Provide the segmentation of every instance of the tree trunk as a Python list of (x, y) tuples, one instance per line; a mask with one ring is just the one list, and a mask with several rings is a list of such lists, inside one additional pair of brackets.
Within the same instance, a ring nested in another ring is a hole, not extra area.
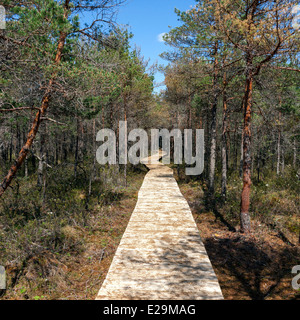
[[(226, 90), (224, 90), (223, 97), (223, 118), (222, 139), (222, 151), (221, 149), (222, 155), (222, 173), (221, 192), (222, 198), (225, 202), (226, 198), (227, 186), (227, 141), (226, 137), (227, 131), (227, 97)], [(226, 72), (224, 75), (224, 85), (226, 85)]]
[(212, 117), (211, 124), (211, 141), (210, 160), (210, 166), (209, 183), (209, 187), (210, 195), (213, 196), (214, 192), (215, 173), (216, 161), (216, 118), (217, 106), (214, 102), (212, 108), (211, 113)]
[(13, 126), (11, 123), (11, 135), (10, 140), (9, 155), (9, 162), (13, 161), (12, 160), (13, 146)]
[(261, 149), (259, 149), (259, 151), (257, 161), (257, 181), (259, 184), (260, 180), (260, 172), (261, 156)]
[[(124, 103), (124, 120), (126, 124), (125, 132), (127, 132), (128, 128), (127, 127), (127, 117), (126, 104), (126, 100)], [(127, 187), (127, 164), (125, 164), (124, 167), (124, 177), (125, 187)], [(126, 141), (125, 140), (124, 145), (126, 145)], [(126, 138), (127, 140), (127, 137)]]
[(293, 168), (296, 169), (297, 159), (297, 151), (296, 142), (296, 138), (294, 138), (293, 145)]
[(57, 137), (57, 133), (55, 136), (55, 145), (54, 149), (55, 151), (54, 160), (54, 164), (57, 165), (58, 165), (59, 157), (59, 143)]
[(238, 138), (237, 129), (237, 124), (238, 124), (236, 120), (235, 123), (235, 127), (233, 141), (233, 145), (234, 151), (233, 149), (234, 157), (233, 164), (234, 162), (233, 169), (239, 170), (238, 169), (238, 147), (239, 145), (238, 140), (239, 142)]
[(191, 129), (192, 127), (192, 108), (191, 97), (190, 88), (188, 88), (188, 122), (187, 120), (188, 124), (188, 129)]
[[(28, 178), (29, 173), (28, 170), (28, 155), (27, 155), (24, 161), (24, 168), (25, 166), (24, 170), (24, 174), (25, 178)], [(24, 131), (23, 134), (23, 140), (25, 143), (26, 139), (26, 131)]]
[(240, 146), (240, 178), (244, 177), (243, 176), (243, 165), (244, 159), (243, 161), (244, 157), (244, 129), (242, 129), (242, 132)]
[(77, 128), (76, 133), (77, 131), (76, 138), (75, 154), (74, 169), (74, 174), (75, 180), (77, 177), (77, 170), (79, 162), (82, 160), (82, 132), (83, 128), (82, 127), (82, 123), (80, 119), (78, 117), (77, 120)]
[(245, 97), (244, 104), (245, 102), (244, 115), (243, 142), (243, 187), (241, 197), (241, 210), (240, 214), (241, 228), (241, 232), (249, 233), (251, 231), (250, 218), (250, 212), (249, 214), (250, 205), (251, 179), (251, 119), (252, 105), (253, 83), (252, 58), (248, 56), (247, 61), (247, 71), (246, 88)]
[(45, 157), (44, 150), (44, 135), (45, 134), (41, 133), (40, 142), (39, 163), (38, 166), (38, 174), (37, 183), (37, 187), (41, 188), (43, 186), (44, 166)]
[(231, 156), (231, 144), (230, 127), (229, 114), (227, 110), (226, 132), (226, 148), (227, 170), (228, 171), (231, 166), (230, 162)]
[(216, 57), (217, 55), (218, 49), (218, 45), (216, 42), (215, 47), (215, 59), (214, 66), (213, 89), (213, 100), (211, 110), (211, 133), (210, 131), (211, 139), (210, 162), (209, 185), (209, 190), (210, 198), (213, 199), (214, 197), (215, 172), (216, 164), (216, 151), (217, 143), (216, 145), (217, 135), (216, 129), (217, 125), (217, 115), (218, 93), (218, 87), (217, 89), (218, 81), (218, 61)]
[(25, 178), (28, 178), (28, 156), (26, 156), (25, 161), (25, 169), (24, 174)]
[(282, 155), (282, 173), (284, 176), (285, 168), (285, 153), (284, 144), (281, 149)]
[[(281, 174), (280, 173), (280, 168), (281, 152), (281, 129), (279, 124), (278, 135), (277, 152), (277, 175)], [(280, 124), (281, 119), (281, 113), (279, 113), (279, 122)]]
[(206, 127), (205, 128), (205, 129), (207, 133), (205, 136), (205, 155), (204, 153), (205, 161), (205, 170), (204, 174), (205, 176), (205, 180), (207, 180), (209, 179), (209, 175), (210, 169), (209, 171), (210, 165), (209, 161), (210, 157), (210, 115), (207, 111), (205, 114), (205, 120), (204, 122)]
[(96, 157), (96, 137), (96, 122), (94, 118), (93, 120), (93, 126), (92, 130), (93, 142), (92, 153), (93, 163), (91, 169), (90, 177), (89, 181), (89, 185), (88, 196), (90, 197), (92, 193), (92, 182), (94, 181), (95, 175)]

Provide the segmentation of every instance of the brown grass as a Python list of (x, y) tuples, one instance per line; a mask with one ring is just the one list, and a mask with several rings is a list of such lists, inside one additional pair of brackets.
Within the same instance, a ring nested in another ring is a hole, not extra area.
[(6, 267), (8, 282), (8, 288), (1, 299), (11, 300), (94, 300), (107, 273), (114, 255), (136, 204), (138, 191), (144, 178), (144, 173), (128, 176), (128, 186), (120, 200), (112, 202), (108, 205), (97, 205), (90, 213), (88, 227), (76, 226), (66, 226), (61, 229), (65, 244), (69, 243), (76, 243), (76, 250), (58, 254), (54, 254), (46, 249), (39, 251), (38, 255), (30, 257), (20, 265), (11, 264)]

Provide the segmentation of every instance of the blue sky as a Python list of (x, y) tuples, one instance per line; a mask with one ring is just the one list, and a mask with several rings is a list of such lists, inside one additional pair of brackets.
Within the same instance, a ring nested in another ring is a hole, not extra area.
[[(175, 7), (181, 10), (186, 10), (190, 8), (190, 6), (195, 4), (195, 0), (128, 0), (126, 4), (119, 8), (119, 12), (117, 20), (120, 25), (129, 25), (129, 30), (135, 35), (131, 41), (133, 48), (135, 44), (141, 49), (141, 53), (146, 59), (150, 59), (150, 64), (157, 62), (161, 64), (167, 64), (167, 62), (159, 58), (159, 54), (167, 50), (169, 48), (161, 41), (159, 41), (159, 35), (170, 30), (169, 26), (173, 27), (178, 26), (177, 16), (174, 12)], [(158, 72), (155, 76), (155, 81), (160, 83), (164, 80), (164, 76)], [(158, 93), (163, 87), (155, 89)]]

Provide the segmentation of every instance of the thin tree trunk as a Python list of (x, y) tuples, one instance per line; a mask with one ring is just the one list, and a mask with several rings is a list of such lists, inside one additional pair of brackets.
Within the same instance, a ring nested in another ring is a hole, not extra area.
[(239, 170), (238, 169), (238, 144), (239, 146), (238, 142), (237, 125), (237, 121), (235, 121), (235, 127), (233, 140), (235, 141), (233, 141), (234, 147), (234, 162), (233, 160), (234, 164), (233, 169)]
[(74, 177), (76, 180), (77, 176), (77, 170), (79, 159), (79, 139), (80, 134), (79, 125), (79, 120), (77, 117), (76, 130), (76, 134), (75, 151), (74, 168)]
[(260, 172), (261, 156), (261, 149), (259, 149), (259, 151), (257, 161), (257, 181), (259, 184), (260, 180)]
[(280, 173), (280, 169), (281, 155), (281, 130), (280, 126), (281, 116), (281, 112), (279, 112), (279, 125), (278, 134), (277, 151), (277, 175), (281, 174)]
[[(25, 178), (28, 178), (28, 155), (27, 155), (24, 161), (24, 167), (25, 165), (24, 174)], [(23, 134), (23, 140), (25, 143), (26, 139), (26, 131), (24, 131)]]
[(10, 140), (9, 155), (9, 162), (13, 161), (12, 160), (13, 146), (13, 127), (11, 123), (11, 136)]
[(205, 179), (208, 180), (209, 178), (209, 171), (210, 165), (209, 161), (210, 157), (210, 126), (209, 124), (210, 120), (210, 116), (208, 112), (206, 112), (205, 115), (205, 123), (206, 127), (205, 129), (207, 133), (205, 136), (205, 156), (204, 154), (205, 160)]
[(297, 159), (297, 151), (296, 142), (296, 138), (294, 138), (293, 145), (293, 165), (294, 169), (296, 169)]
[(44, 164), (45, 159), (44, 148), (44, 134), (42, 133), (41, 132), (40, 143), (39, 159), (38, 170), (37, 187), (41, 188), (43, 186)]
[(226, 136), (226, 148), (227, 170), (228, 171), (231, 166), (230, 162), (231, 156), (231, 143), (230, 128), (229, 113), (227, 112), (226, 130), (227, 131)]
[(17, 134), (16, 139), (15, 152), (16, 156), (19, 149), (20, 150), (21, 141), (20, 136), (20, 132), (18, 120), (17, 119), (16, 126), (16, 132)]
[(25, 161), (25, 171), (24, 172), (25, 178), (28, 178), (28, 156), (26, 156)]
[(217, 106), (214, 102), (212, 108), (211, 112), (212, 116), (211, 125), (211, 142), (210, 161), (210, 165), (209, 184), (209, 188), (211, 196), (213, 196), (214, 192), (215, 177), (216, 157), (216, 118)]
[(92, 193), (92, 183), (94, 180), (95, 175), (96, 157), (95, 152), (96, 154), (96, 142), (95, 144), (96, 138), (96, 121), (97, 120), (93, 119), (93, 127), (92, 131), (93, 139), (93, 144), (92, 151), (93, 149), (92, 155), (93, 159), (93, 163), (91, 168), (91, 172), (89, 182), (89, 187), (88, 196), (90, 197)]
[(283, 145), (281, 149), (282, 155), (282, 173), (284, 176), (285, 168), (285, 151)]
[(247, 61), (247, 73), (246, 86), (245, 99), (244, 118), (243, 141), (243, 187), (241, 197), (241, 210), (240, 215), (241, 227), (241, 231), (248, 233), (251, 231), (250, 218), (250, 212), (249, 214), (250, 205), (251, 179), (251, 119), (252, 105), (253, 83), (252, 58), (248, 56)]
[(255, 149), (254, 145), (255, 145), (254, 141), (252, 141), (251, 156), (252, 157), (251, 160), (251, 176), (255, 175), (254, 174), (254, 168), (256, 157), (256, 155), (254, 151)]
[(47, 181), (47, 177), (46, 173), (47, 167), (46, 165), (45, 168), (43, 178), (43, 184), (42, 195), (42, 199), (43, 207), (45, 207), (46, 201), (46, 195)]
[[(222, 139), (222, 151), (221, 149), (222, 155), (222, 173), (221, 192), (222, 198), (225, 202), (226, 198), (227, 186), (227, 141), (226, 137), (227, 131), (227, 95), (226, 90), (224, 90), (223, 97), (223, 118)], [(226, 72), (224, 75), (224, 85), (226, 85)]]
[(244, 177), (243, 176), (243, 170), (244, 154), (244, 129), (242, 129), (242, 133), (241, 137), (242, 135), (240, 146), (240, 151), (241, 149), (240, 156), (240, 178)]
[[(124, 102), (124, 114), (125, 128), (125, 132), (127, 132), (127, 118), (126, 105)], [(124, 175), (125, 187), (127, 187), (127, 164), (125, 164), (124, 167)], [(125, 140), (124, 145), (126, 145), (126, 141)], [(127, 138), (128, 137), (124, 138), (127, 139)]]
[(54, 164), (57, 165), (58, 163), (59, 147), (58, 139), (57, 138), (57, 133), (55, 136), (55, 140), (54, 153), (55, 151), (54, 158)]
[(211, 110), (211, 133), (210, 131), (211, 139), (211, 143), (210, 162), (209, 185), (209, 190), (210, 198), (213, 199), (214, 197), (215, 173), (216, 163), (217, 134), (216, 130), (217, 124), (217, 120), (216, 116), (217, 116), (218, 93), (218, 87), (217, 89), (218, 81), (218, 69), (217, 71), (218, 65), (217, 55), (218, 51), (218, 45), (216, 42), (215, 47), (215, 58), (214, 67), (213, 88), (214, 92), (213, 96), (213, 100)]
[(190, 88), (188, 88), (188, 129), (191, 129), (192, 127), (192, 108), (191, 97)]
[(66, 133), (63, 133), (63, 137), (62, 152), (62, 162), (67, 162), (68, 156), (68, 145), (66, 139)]

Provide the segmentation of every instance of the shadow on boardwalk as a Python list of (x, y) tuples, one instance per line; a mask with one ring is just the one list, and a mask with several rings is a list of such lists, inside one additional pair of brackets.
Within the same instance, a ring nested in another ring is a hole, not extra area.
[[(162, 300), (185, 300), (187, 296), (189, 300), (200, 300), (223, 299), (216, 290), (218, 283), (205, 249), (203, 245), (199, 248), (199, 233), (191, 232), (171, 246), (168, 238), (159, 240), (155, 240), (160, 249), (146, 252), (122, 251), (122, 263), (119, 270), (124, 276), (131, 271), (126, 268), (128, 266), (134, 266), (136, 270), (131, 270), (136, 274), (128, 277), (135, 282), (135, 288), (131, 286), (121, 288), (124, 291), (128, 290), (126, 294), (126, 299), (132, 300), (139, 299)], [(198, 257), (202, 257), (201, 261)]]
[(174, 177), (172, 169), (158, 162), (161, 152), (151, 157), (151, 164), (147, 165), (150, 170), (145, 177), (144, 181), (138, 195), (138, 201), (111, 265), (109, 271), (96, 299), (101, 300), (135, 300), (199, 300), (208, 299), (212, 300), (223, 299), (223, 296), (218, 281), (207, 254), (187, 201), (182, 195)]

